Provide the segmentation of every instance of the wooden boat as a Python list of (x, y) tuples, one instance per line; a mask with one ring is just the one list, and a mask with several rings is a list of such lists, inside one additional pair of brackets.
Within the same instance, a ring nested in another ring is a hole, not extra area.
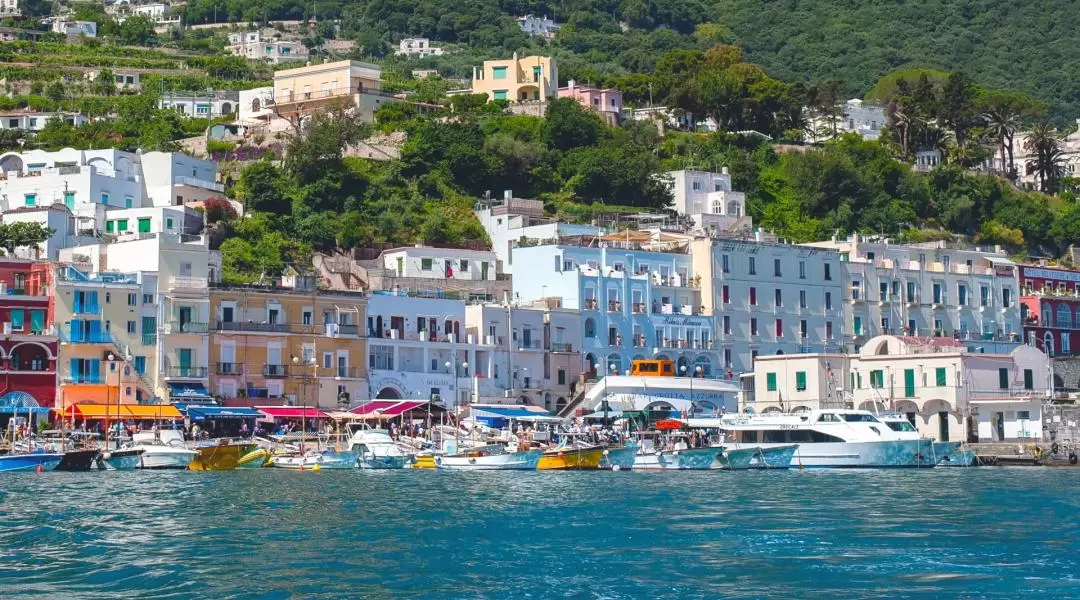
[(598, 469), (603, 458), (604, 447), (600, 446), (583, 446), (579, 447), (557, 447), (544, 451), (537, 465), (537, 470), (585, 470)]
[(503, 444), (494, 444), (485, 446), (473, 447), (459, 453), (440, 455), (434, 457), (437, 469), (446, 470), (535, 470), (543, 452), (539, 449), (511, 452)]
[(218, 444), (201, 446), (196, 448), (198, 453), (188, 466), (190, 470), (204, 471), (217, 470), (235, 470), (239, 465), (241, 458), (256, 449), (256, 445), (252, 443), (235, 443), (228, 440), (223, 440)]
[(606, 448), (603, 453), (603, 457), (598, 468), (613, 470), (628, 470), (633, 467), (638, 449), (636, 445), (632, 444), (621, 446), (614, 446)]

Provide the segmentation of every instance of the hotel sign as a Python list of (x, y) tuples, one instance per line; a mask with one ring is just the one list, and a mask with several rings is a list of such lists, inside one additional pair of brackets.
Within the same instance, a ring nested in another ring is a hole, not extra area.
[(1080, 283), (1080, 272), (1055, 270), (1042, 268), (1035, 268), (1025, 267), (1023, 271), (1023, 277), (1028, 278), (1049, 279), (1053, 280)]
[(706, 326), (706, 320), (702, 318), (698, 318), (681, 315), (674, 315), (663, 317), (663, 325), (684, 326)]

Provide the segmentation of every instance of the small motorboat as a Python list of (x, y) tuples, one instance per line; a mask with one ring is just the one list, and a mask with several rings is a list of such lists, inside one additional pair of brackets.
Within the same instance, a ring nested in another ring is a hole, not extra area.
[(116, 470), (121, 471), (134, 470), (139, 467), (144, 450), (140, 448), (121, 448), (121, 449), (101, 451), (96, 461), (96, 465), (99, 470)]
[(765, 447), (758, 447), (756, 452), (749, 466), (750, 469), (785, 469), (790, 468), (794, 455), (798, 448), (798, 444), (791, 444), (787, 445), (780, 445)]
[(400, 469), (405, 467), (408, 457), (402, 452), (386, 430), (382, 429), (361, 429), (354, 432), (349, 442), (350, 451), (356, 456), (359, 468), (364, 469)]
[(63, 457), (59, 464), (56, 466), (55, 470), (60, 471), (90, 471), (96, 464), (101, 451), (97, 449), (84, 449), (82, 450), (70, 450), (63, 453)]
[(540, 459), (544, 452), (542, 449), (528, 450), (511, 452), (503, 444), (493, 444), (482, 446), (472, 447), (458, 453), (453, 453), (435, 456), (436, 469), (444, 470), (535, 470)]
[(724, 451), (724, 447), (688, 448), (665, 449), (657, 450), (643, 446), (635, 457), (632, 470), (707, 470), (723, 468), (723, 463), (720, 458)]
[(198, 453), (185, 447), (183, 438), (179, 431), (172, 430), (159, 430), (161, 431), (139, 432), (134, 434), (132, 444), (125, 447), (129, 449), (144, 450), (139, 457), (138, 468), (143, 469), (187, 469)]
[(263, 448), (256, 448), (241, 456), (237, 464), (237, 469), (257, 469), (266, 466), (271, 457), (270, 452)]
[(228, 439), (222, 439), (215, 443), (205, 443), (196, 447), (197, 454), (190, 464), (188, 469), (201, 471), (218, 470), (235, 470), (239, 465), (241, 458), (257, 449), (255, 444), (247, 442), (233, 442)]
[(64, 455), (59, 453), (37, 452), (0, 455), (0, 472), (34, 472), (39, 470), (44, 471), (53, 471), (63, 459)]
[(603, 454), (599, 467), (600, 469), (617, 470), (631, 470), (634, 464), (638, 449), (636, 445), (632, 444), (622, 446), (616, 446), (605, 448)]
[(598, 469), (603, 458), (603, 446), (590, 445), (572, 446), (567, 445), (548, 449), (544, 451), (537, 465), (537, 470), (589, 470)]
[(271, 465), (276, 468), (281, 468), (297, 470), (310, 470), (316, 467), (320, 470), (325, 469), (356, 469), (358, 465), (357, 455), (349, 451), (314, 450), (306, 453), (280, 456), (274, 456)]

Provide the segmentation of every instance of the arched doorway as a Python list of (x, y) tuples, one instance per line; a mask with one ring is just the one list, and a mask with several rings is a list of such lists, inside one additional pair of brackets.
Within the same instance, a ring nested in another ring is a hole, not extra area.
[(591, 353), (587, 353), (585, 356), (585, 371), (595, 376), (596, 374), (596, 360), (595, 356)]
[(1044, 349), (1045, 353), (1049, 356), (1054, 356), (1054, 338), (1052, 333), (1048, 331), (1044, 335)]
[(49, 365), (50, 355), (46, 347), (40, 344), (31, 342), (25, 342), (16, 345), (12, 348), (8, 362), (10, 370), (43, 372), (49, 370)]
[(403, 398), (402, 392), (391, 386), (387, 386), (379, 390), (376, 396), (376, 399), (390, 399), (399, 400)]
[(556, 401), (556, 413), (561, 413), (565, 408), (567, 404), (567, 398), (559, 396)]
[(677, 362), (676, 367), (676, 374), (683, 376), (689, 376), (692, 374), (690, 366), (690, 361), (685, 357), (680, 357)]
[(695, 376), (708, 377), (712, 377), (713, 371), (712, 362), (708, 356), (701, 355), (695, 359), (693, 369)]
[(261, 109), (261, 102), (259, 98), (254, 98), (252, 101), (251, 109), (253, 113), (258, 113)]
[(223, 102), (221, 105), (221, 114), (224, 115), (230, 114), (233, 112), (231, 103), (227, 102)]

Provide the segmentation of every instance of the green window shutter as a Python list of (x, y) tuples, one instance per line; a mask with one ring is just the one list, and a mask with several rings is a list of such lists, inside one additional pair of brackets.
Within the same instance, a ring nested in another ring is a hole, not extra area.
[(151, 232), (151, 218), (138, 218), (138, 233), (147, 233)]
[(767, 391), (777, 391), (776, 373), (766, 373), (767, 383)]
[(905, 397), (910, 398), (915, 397), (915, 373), (914, 369), (905, 369), (904, 373), (905, 389)]
[(121, 219), (117, 221), (117, 232), (126, 232), (128, 229), (128, 219)]
[(1009, 389), (1009, 374), (1007, 368), (999, 368), (999, 389)]
[(25, 206), (36, 206), (36, 194), (30, 193), (26, 193), (28, 194), (24, 194), (24, 198)]
[(171, 217), (166, 219), (166, 229), (171, 230), (173, 227), (173, 220)]
[(1024, 369), (1024, 388), (1027, 390), (1034, 390), (1033, 381), (1033, 373), (1032, 369)]
[(507, 99), (507, 90), (495, 90), (493, 93), (493, 98), (496, 100), (503, 100)]
[(939, 387), (943, 387), (947, 386), (947, 369), (943, 367), (936, 368), (935, 376), (936, 374), (936, 385)]
[(65, 206), (69, 209), (73, 209), (75, 201), (75, 192), (69, 191), (64, 192), (64, 202)]
[(45, 323), (45, 311), (41, 310), (31, 310), (30, 313), (31, 327), (31, 331), (35, 333), (40, 333), (44, 331)]
[(862, 387), (862, 374), (858, 373), (856, 377), (856, 389), (861, 389)]
[(106, 226), (106, 232), (109, 233), (113, 233), (115, 229), (115, 221), (107, 221)]
[(25, 322), (24, 310), (20, 309), (14, 309), (10, 311), (12, 330), (17, 331), (21, 331), (24, 327)]
[(807, 389), (806, 372), (800, 371), (796, 373), (796, 391), (804, 391)]
[(862, 334), (861, 317), (855, 316), (853, 322), (853, 327), (854, 335), (858, 336)]

